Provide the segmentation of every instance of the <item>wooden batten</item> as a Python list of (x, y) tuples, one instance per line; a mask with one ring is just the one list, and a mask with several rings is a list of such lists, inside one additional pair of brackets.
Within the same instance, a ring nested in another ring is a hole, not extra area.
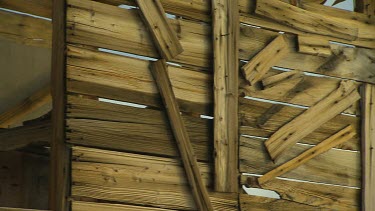
[(15, 1), (13, 0), (2, 0), (0, 3), (0, 7), (25, 13), (27, 13), (43, 17), (51, 18), (52, 16), (52, 0), (19, 0)]
[(239, 29), (238, 8), (237, 1), (231, 0), (212, 0), (213, 31), (214, 71), (214, 144), (215, 166), (215, 190), (221, 192), (238, 192), (238, 101), (238, 86), (239, 64), (238, 52), (239, 38)]
[(213, 209), (208, 194), (207, 190), (202, 181), (201, 175), (198, 167), (197, 160), (193, 148), (191, 144), (190, 139), (183, 121), (180, 110), (173, 91), (169, 77), (167, 72), (167, 68), (165, 60), (159, 60), (151, 64), (151, 70), (156, 83), (161, 95), (170, 123), (172, 130), (176, 140), (188, 180), (196, 203), (200, 210), (205, 211), (212, 211)]
[(179, 41), (176, 33), (173, 29), (165, 14), (163, 7), (159, 0), (152, 0), (154, 1), (146, 0), (137, 0), (137, 4), (142, 12), (142, 16), (145, 21), (157, 47), (159, 52), (162, 57), (168, 60), (171, 60), (181, 53), (182, 53), (183, 49)]

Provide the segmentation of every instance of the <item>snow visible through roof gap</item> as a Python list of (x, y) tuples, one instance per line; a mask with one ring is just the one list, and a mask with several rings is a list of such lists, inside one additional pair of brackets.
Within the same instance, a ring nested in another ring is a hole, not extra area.
[(31, 14), (27, 13), (25, 13), (17, 11), (4, 8), (0, 8), (0, 11), (3, 11), (13, 13), (27, 16), (31, 17), (45, 20), (49, 21), (53, 21), (51, 20), (53, 19), (49, 18), (44, 17)]
[(348, 0), (338, 3), (334, 5), (333, 5), (336, 0), (325, 0), (327, 1), (323, 4), (326, 6), (328, 6), (336, 8), (350, 11), (354, 11), (354, 0)]
[(148, 108), (146, 107), (148, 106), (144, 105), (133, 103), (122, 101), (115, 100), (104, 98), (99, 98), (98, 100), (101, 102), (111, 103), (114, 104), (126, 106), (138, 108), (143, 108), (141, 109)]

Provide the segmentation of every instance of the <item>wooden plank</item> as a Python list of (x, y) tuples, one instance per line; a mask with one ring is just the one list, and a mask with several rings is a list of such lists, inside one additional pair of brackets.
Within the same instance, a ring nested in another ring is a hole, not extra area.
[(66, 14), (66, 0), (55, 0), (53, 3), (52, 14), (53, 20), (53, 33), (52, 58), (51, 87), (52, 103), (53, 107), (51, 119), (52, 123), (52, 131), (50, 165), (51, 165), (49, 179), (50, 184), (49, 201), (49, 208), (52, 210), (66, 211), (70, 209), (68, 198), (70, 190), (70, 170), (69, 164), (70, 151), (65, 142), (65, 127), (66, 85)]
[(51, 22), (47, 20), (40, 19), (28, 16), (4, 11), (0, 11), (0, 38), (21, 44), (26, 45), (39, 47), (46, 48), (51, 48), (52, 36), (52, 29)]
[(208, 211), (213, 210), (206, 188), (203, 184), (202, 179), (200, 175), (200, 171), (198, 167), (197, 160), (187, 131), (183, 120), (181, 116), (181, 113), (173, 91), (171, 83), (167, 72), (167, 68), (165, 60), (159, 60), (151, 64), (151, 71), (153, 76), (155, 80), (164, 104), (170, 123), (184, 166), (187, 177), (192, 190), (193, 196), (195, 200), (197, 207), (201, 210), (206, 210)]
[(50, 87), (49, 85), (37, 91), (29, 97), (24, 100), (7, 111), (1, 114), (0, 115), (0, 128), (7, 128), (11, 125), (17, 123), (22, 122), (24, 117), (33, 112), (39, 108), (51, 103)]
[[(42, 211), (44, 210), (31, 209), (17, 208), (4, 207), (0, 207), (0, 211)], [(44, 211), (46, 211), (45, 209)]]
[(141, 206), (137, 206), (121, 204), (103, 203), (99, 203), (80, 201), (73, 201), (72, 204), (72, 211), (88, 211), (86, 210), (95, 211), (105, 211), (109, 210), (116, 211), (172, 211), (169, 209), (157, 208)]
[(298, 52), (319, 56), (327, 57), (333, 54), (330, 46), (329, 40), (323, 40), (319, 38), (309, 36), (299, 35), (298, 38)]
[(3, 0), (0, 3), (0, 7), (21, 12), (35, 15), (43, 17), (51, 18), (52, 16), (52, 0)]
[(329, 185), (325, 184), (309, 183), (305, 182), (291, 181), (279, 179), (275, 179), (265, 184), (260, 187), (257, 183), (257, 177), (253, 176), (241, 176), (241, 184), (249, 187), (256, 188), (261, 188), (275, 191), (279, 194), (281, 199), (317, 207), (321, 209), (336, 210), (360, 210), (360, 189), (350, 188), (346, 187)]
[(151, 34), (155, 44), (161, 57), (167, 60), (171, 60), (184, 51), (180, 43), (176, 33), (172, 28), (172, 27), (168, 21), (163, 8), (160, 1), (158, 0), (151, 1), (147, 0), (137, 0), (137, 4), (141, 11), (142, 16), (148, 28), (148, 29)]
[(338, 145), (347, 141), (351, 138), (356, 134), (353, 127), (350, 125), (329, 138), (323, 141), (317, 145), (307, 150), (301, 154), (289, 161), (281, 165), (269, 172), (258, 178), (258, 181), (261, 185), (268, 182), (276, 177), (280, 176), (304, 164), (310, 160), (323, 153)]
[(226, 0), (212, 0), (213, 30), (214, 72), (214, 145), (215, 167), (215, 190), (221, 192), (238, 192), (238, 165), (232, 165), (238, 163), (238, 85), (239, 65), (238, 52), (239, 32), (238, 7), (236, 1)]
[(276, 38), (246, 64), (242, 68), (245, 77), (252, 86), (257, 82), (266, 74), (269, 69), (280, 61), (284, 57), (289, 53), (290, 49), (288, 41), (284, 35), (280, 35)]
[(51, 138), (51, 124), (50, 120), (46, 120), (48, 121), (43, 121), (33, 124), (23, 126), (15, 128), (3, 130), (0, 130), (0, 151), (9, 151), (19, 149), (26, 147), (30, 145), (37, 145), (48, 146), (50, 142)]
[(374, 163), (375, 165), (375, 156), (373, 151), (375, 144), (375, 130), (374, 132), (375, 124), (374, 116), (375, 106), (374, 102), (375, 100), (375, 89), (374, 85), (366, 84), (361, 88), (363, 88), (362, 99), (362, 113), (362, 138), (361, 142), (362, 146), (362, 170), (363, 174), (362, 179), (362, 210), (371, 210), (375, 209), (375, 203), (372, 199), (374, 198), (375, 170)]
[[(152, 109), (144, 109), (112, 104), (89, 99), (80, 98), (72, 96), (68, 96), (67, 123), (67, 131), (68, 142), (81, 145), (131, 152), (153, 154), (163, 156), (168, 156), (179, 157), (178, 150), (171, 130), (165, 112)], [(183, 115), (184, 121), (196, 154), (199, 160), (212, 160), (211, 156), (213, 147), (211, 142), (212, 138), (212, 120), (202, 119), (189, 116)], [(112, 143), (107, 141), (112, 139)], [(138, 129), (141, 125), (142, 130)]]
[[(240, 99), (239, 104), (240, 107), (239, 112), (241, 127), (241, 134), (246, 135), (250, 135), (267, 138), (274, 134), (278, 129), (303, 113), (305, 109), (289, 106), (285, 106), (277, 113), (272, 115), (272, 117), (261, 127), (259, 127), (257, 120), (269, 109), (275, 104), (246, 99)], [(353, 125), (357, 134), (357, 135), (347, 142), (346, 142), (338, 146), (336, 148), (360, 151), (360, 142), (359, 138), (360, 130), (360, 118), (346, 115), (338, 115), (310, 134), (298, 142), (302, 143), (315, 145), (328, 138), (349, 124)]]
[(355, 102), (361, 98), (354, 84), (350, 81), (343, 81), (338, 89), (330, 94), (330, 95), (312, 107), (311, 107), (302, 114), (287, 124), (282, 127), (265, 142), (266, 147), (272, 159), (276, 162), (280, 155), (291, 147), (301, 139), (302, 139), (328, 121), (343, 111)]
[(369, 18), (374, 18), (375, 12), (375, 5), (373, 1), (369, 0), (361, 0), (359, 1), (355, 1), (355, 11), (363, 13), (369, 16)]
[[(354, 187), (360, 187), (361, 179), (360, 156), (359, 152), (354, 152), (338, 150), (331, 150), (311, 160), (307, 163), (287, 173), (282, 177), (286, 178), (321, 183)], [(274, 164), (269, 157), (264, 146), (264, 140), (254, 138), (240, 137), (240, 172), (263, 175), (282, 164), (292, 159), (312, 147), (303, 145), (298, 144), (290, 150), (286, 156), (280, 158), (280, 164)]]
[(292, 6), (287, 3), (282, 2), (278, 0), (273, 0), (269, 1), (263, 0), (257, 0), (257, 4), (256, 8), (255, 13), (272, 19), (275, 21), (294, 28), (298, 30), (310, 33), (324, 35), (332, 37), (336, 37), (348, 40), (355, 40), (358, 35), (358, 29), (353, 26), (348, 26), (342, 23), (340, 19), (333, 17), (307, 11), (297, 7)]

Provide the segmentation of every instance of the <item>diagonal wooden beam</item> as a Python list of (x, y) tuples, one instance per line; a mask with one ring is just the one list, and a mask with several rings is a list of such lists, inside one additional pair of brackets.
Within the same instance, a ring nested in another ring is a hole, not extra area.
[(338, 89), (334, 91), (328, 96), (285, 125), (283, 126), (270, 137), (265, 143), (266, 149), (275, 163), (279, 157), (300, 140), (318, 128), (323, 124), (341, 113), (355, 102), (361, 98), (357, 90), (357, 87), (353, 81), (342, 81)]
[(51, 104), (52, 99), (51, 98), (50, 90), (50, 86), (46, 86), (36, 92), (31, 96), (27, 98), (21, 102), (17, 105), (13, 107), (9, 110), (1, 114), (0, 115), (0, 128), (7, 128), (11, 125), (18, 122), (22, 121), (22, 118), (36, 110), (41, 107), (46, 105), (47, 104)]
[(283, 164), (267, 173), (257, 179), (260, 185), (265, 183), (294, 169), (298, 167), (319, 155), (338, 145), (343, 143), (349, 140), (356, 135), (356, 131), (352, 125), (349, 125), (337, 133), (330, 137), (326, 139), (317, 145), (307, 150), (301, 154), (289, 161)]
[(183, 51), (183, 49), (175, 32), (172, 27), (168, 21), (161, 3), (160, 4), (160, 0), (137, 0), (137, 3), (142, 13), (142, 16), (152, 35), (155, 44), (162, 58), (169, 60), (173, 59)]
[(362, 157), (362, 210), (366, 211), (375, 210), (375, 191), (374, 193), (375, 187), (375, 129), (375, 85), (369, 84), (364, 84), (362, 88), (362, 140), (361, 138), (362, 152), (361, 150)]
[(154, 78), (167, 112), (172, 130), (177, 143), (178, 147), (191, 189), (198, 208), (203, 211), (209, 211), (213, 210), (206, 187), (204, 185), (202, 180), (195, 153), (191, 144), (190, 139), (183, 121), (179, 107), (175, 97), (169, 77), (167, 72), (167, 68), (165, 60), (159, 60), (152, 63), (151, 68), (152, 74)]
[(238, 89), (239, 61), (238, 55), (239, 31), (239, 13), (237, 1), (231, 0), (212, 0), (213, 30), (214, 69), (214, 145), (215, 167), (215, 190), (221, 192), (238, 192), (238, 101)]

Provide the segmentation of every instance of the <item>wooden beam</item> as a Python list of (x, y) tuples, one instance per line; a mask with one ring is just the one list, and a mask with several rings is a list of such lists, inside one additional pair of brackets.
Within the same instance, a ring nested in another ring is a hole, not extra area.
[(325, 152), (334, 147), (347, 141), (353, 137), (356, 133), (352, 125), (350, 125), (345, 128), (327, 139), (326, 139), (317, 145), (307, 150), (301, 154), (289, 161), (281, 165), (269, 172), (265, 174), (258, 179), (259, 184), (261, 185), (268, 182), (276, 177), (280, 176), (302, 165), (315, 157)]
[(305, 10), (291, 5), (278, 0), (257, 0), (257, 4), (256, 8), (255, 13), (272, 19), (277, 22), (286, 25), (301, 31), (310, 33), (323, 35), (340, 38), (348, 40), (355, 40), (358, 35), (358, 28), (355, 28), (355, 26), (348, 26), (340, 21), (340, 19), (330, 16), (323, 15)]
[(51, 89), (53, 109), (51, 114), (52, 124), (51, 154), (50, 175), (49, 179), (50, 183), (49, 207), (51, 210), (66, 211), (70, 210), (68, 199), (70, 187), (70, 164), (69, 166), (70, 154), (69, 149), (65, 143), (65, 117), (66, 95), (66, 32), (66, 0), (54, 0), (52, 12), (53, 20), (53, 29), (52, 56)]
[(7, 128), (11, 125), (20, 122), (22, 122), (24, 117), (38, 109), (46, 105), (51, 103), (50, 87), (49, 85), (45, 87), (44, 87), (36, 92), (31, 96), (27, 98), (7, 111), (1, 114), (0, 115), (0, 128)]
[(238, 126), (238, 91), (239, 59), (238, 55), (239, 33), (239, 18), (237, 1), (227, 0), (212, 0), (213, 32), (214, 70), (214, 138), (215, 172), (215, 190), (221, 192), (238, 192)]
[(285, 36), (286, 35), (280, 35), (276, 38), (246, 64), (242, 68), (245, 77), (251, 85), (253, 85), (260, 80), (261, 80), (271, 67), (278, 63), (284, 56), (291, 52), (291, 49)]
[(375, 144), (375, 90), (375, 85), (368, 84), (364, 84), (362, 88), (362, 138), (362, 152), (361, 150), (362, 157), (362, 211), (370, 211), (375, 209), (375, 203), (374, 199), (375, 195), (375, 154), (374, 150)]
[(326, 122), (335, 117), (350, 106), (360, 98), (357, 88), (353, 81), (342, 81), (338, 89), (334, 91), (328, 96), (288, 123), (282, 127), (269, 138), (265, 143), (265, 145), (273, 161), (276, 162), (280, 155), (284, 153), (301, 139), (302, 139)]
[(196, 202), (198, 209), (204, 211), (208, 211), (213, 210), (209, 197), (207, 190), (203, 183), (195, 154), (191, 144), (189, 136), (180, 113), (181, 113), (173, 91), (171, 83), (167, 72), (167, 68), (165, 60), (159, 60), (151, 64), (151, 70), (156, 82), (157, 86), (159, 90), (168, 115), (171, 127), (177, 143), (184, 167), (192, 190), (193, 196)]
[(51, 18), (52, 14), (52, 0), (4, 0), (0, 1), (0, 7), (25, 13), (27, 13), (43, 17), (50, 18)]
[(167, 19), (165, 12), (162, 5), (161, 6), (160, 0), (137, 0), (137, 3), (142, 13), (142, 17), (143, 17), (148, 28), (152, 35), (155, 44), (162, 58), (169, 60), (171, 60), (184, 51), (183, 50), (176, 33), (175, 30), (173, 30), (171, 25)]
[(375, 18), (375, 4), (373, 0), (356, 0), (355, 3), (355, 11), (358, 12), (366, 14), (370, 18)]

